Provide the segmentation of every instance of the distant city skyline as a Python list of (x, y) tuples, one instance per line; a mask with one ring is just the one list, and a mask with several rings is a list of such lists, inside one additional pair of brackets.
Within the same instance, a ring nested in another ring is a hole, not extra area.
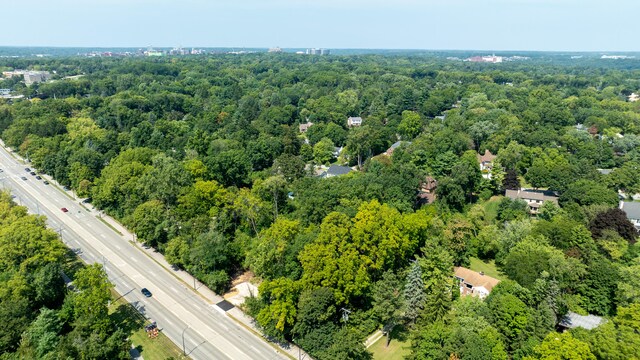
[(2, 6), (4, 31), (0, 33), (0, 46), (115, 47), (175, 47), (229, 47), (266, 48), (278, 46), (282, 48), (472, 50), (573, 51), (640, 51), (640, 42), (634, 30), (637, 15), (640, 11), (640, 2), (636, 0), (453, 0), (320, 0), (312, 1), (284, 0), (31, 0), (27, 8), (20, 0), (4, 0)]

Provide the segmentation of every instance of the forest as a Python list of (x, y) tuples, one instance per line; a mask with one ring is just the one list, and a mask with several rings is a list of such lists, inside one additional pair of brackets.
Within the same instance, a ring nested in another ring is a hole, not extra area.
[[(0, 70), (29, 69), (56, 72), (52, 81), (26, 86), (17, 78), (0, 80), (0, 86), (24, 95), (23, 100), (0, 100), (0, 133), (5, 144), (29, 159), (35, 168), (50, 175), (132, 229), (139, 240), (163, 253), (169, 262), (193, 274), (219, 294), (228, 290), (233, 278), (249, 270), (259, 283), (259, 296), (247, 300), (246, 309), (271, 339), (296, 342), (316, 359), (372, 359), (362, 342), (378, 328), (391, 340), (401, 334), (409, 340), (409, 359), (635, 359), (640, 348), (640, 248), (637, 230), (618, 206), (640, 191), (640, 102), (628, 101), (631, 93), (640, 93), (640, 68), (637, 60), (558, 62), (539, 60), (494, 64), (459, 62), (428, 56), (397, 55), (307, 56), (288, 54), (248, 54), (157, 58), (98, 58), (0, 59)], [(86, 330), (71, 320), (66, 299), (38, 300), (38, 290), (27, 287), (23, 291), (2, 289), (2, 316), (22, 324), (0, 339), (3, 349), (41, 352), (42, 323), (55, 317), (55, 331), (72, 334)], [(487, 297), (461, 296), (453, 268), (490, 263), (500, 280)], [(602, 316), (605, 322), (596, 328), (558, 332), (558, 323), (568, 313)], [(1, 265), (3, 288), (40, 272), (26, 260)], [(525, 201), (505, 196), (505, 192), (522, 188), (542, 190), (558, 198), (533, 207)], [(350, 166), (350, 173), (337, 176), (317, 176), (331, 164)], [(483, 168), (477, 158), (487, 150), (495, 156), (490, 167)], [(39, 248), (53, 265), (61, 248)], [(31, 325), (13, 306), (32, 318), (34, 309), (43, 309)], [(437, 184), (426, 201), (424, 186), (431, 179)], [(362, 126), (348, 126), (348, 117), (362, 117)], [(298, 126), (313, 123), (304, 131)]]

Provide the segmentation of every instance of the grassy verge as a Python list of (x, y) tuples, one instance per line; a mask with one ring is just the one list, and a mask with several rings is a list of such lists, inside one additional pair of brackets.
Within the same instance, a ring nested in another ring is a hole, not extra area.
[(406, 333), (401, 333), (399, 337), (393, 336), (388, 348), (386, 344), (387, 339), (385, 335), (382, 337), (367, 349), (373, 354), (373, 360), (401, 360), (410, 353), (409, 349), (410, 343), (406, 336)]
[(488, 276), (495, 278), (499, 280), (505, 280), (506, 276), (499, 271), (496, 266), (494, 260), (491, 260), (487, 262), (477, 258), (473, 257), (470, 260), (470, 269), (477, 272), (482, 272)]
[(167, 337), (161, 331), (155, 339), (149, 338), (144, 328), (149, 322), (130, 304), (116, 293), (113, 292), (114, 301), (110, 304), (110, 315), (117, 325), (127, 333), (133, 345), (145, 360), (162, 360), (171, 358), (176, 359), (188, 359), (176, 345)]
[(110, 228), (115, 232), (121, 236), (123, 236), (123, 234), (108, 222), (102, 218), (100, 217), (95, 217), (98, 219)]

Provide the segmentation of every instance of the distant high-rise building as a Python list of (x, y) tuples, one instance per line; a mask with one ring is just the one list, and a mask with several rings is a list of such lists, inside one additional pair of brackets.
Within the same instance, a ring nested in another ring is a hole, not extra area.
[(279, 47), (273, 47), (275, 48), (271, 48), (267, 51), (270, 53), (281, 53), (284, 51)]

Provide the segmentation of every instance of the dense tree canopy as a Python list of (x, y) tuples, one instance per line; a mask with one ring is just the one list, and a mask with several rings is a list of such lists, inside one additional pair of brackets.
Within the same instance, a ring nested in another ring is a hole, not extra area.
[[(235, 276), (250, 270), (260, 283), (260, 296), (248, 300), (247, 308), (268, 336), (298, 343), (317, 359), (369, 359), (362, 340), (375, 329), (409, 331), (412, 359), (630, 358), (637, 340), (633, 322), (639, 300), (637, 231), (617, 205), (620, 196), (628, 199), (640, 190), (640, 102), (629, 102), (627, 96), (640, 90), (637, 60), (605, 61), (589, 56), (580, 61), (557, 54), (532, 54), (529, 60), (484, 64), (446, 60), (444, 54), (397, 54), (312, 57), (289, 54), (220, 54), (197, 57), (98, 59), (66, 58), (0, 58), (0, 68), (55, 70), (55, 81), (27, 86), (16, 79), (0, 79), (0, 85), (25, 95), (25, 99), (0, 100), (0, 131), (5, 144), (32, 162), (31, 166), (52, 176), (128, 226), (142, 241), (162, 252), (170, 263), (189, 271), (218, 292), (226, 291)], [(97, 267), (78, 273), (81, 291), (70, 296), (60, 284), (58, 264), (65, 251), (41, 220), (0, 201), (0, 269), (2, 284), (0, 314), (5, 323), (0, 338), (1, 350), (45, 359), (52, 350), (71, 358), (122, 358), (117, 346), (83, 347), (87, 338), (100, 339), (100, 344), (123, 344), (121, 333), (110, 328), (102, 307), (108, 285)], [(454, 266), (477, 267), (480, 260), (488, 263), (503, 280), (486, 300), (459, 298), (458, 284), (452, 276)], [(568, 311), (606, 315), (612, 320), (595, 330), (560, 335), (554, 332), (555, 323)], [(558, 195), (560, 201), (541, 204), (534, 218), (535, 204), (503, 197), (506, 191), (523, 187), (547, 190)], [(350, 173), (336, 176), (326, 172), (329, 165), (349, 166)], [(498, 157), (481, 169), (478, 158), (487, 150)], [(348, 126), (347, 117), (362, 117), (362, 126)], [(85, 74), (75, 81), (64, 76)], [(386, 151), (400, 140), (402, 146)], [(303, 133), (298, 125), (310, 124)]]

